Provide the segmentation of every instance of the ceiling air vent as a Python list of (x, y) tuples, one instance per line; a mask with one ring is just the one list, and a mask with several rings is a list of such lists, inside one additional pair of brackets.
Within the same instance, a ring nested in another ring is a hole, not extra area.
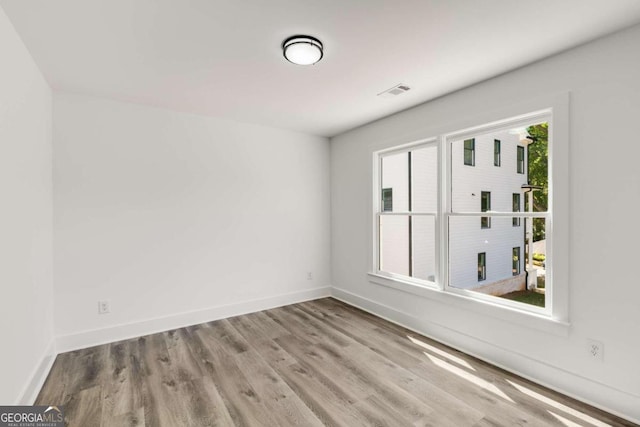
[(404, 93), (410, 90), (410, 87), (404, 84), (399, 84), (378, 94), (378, 96), (387, 97), (393, 97)]

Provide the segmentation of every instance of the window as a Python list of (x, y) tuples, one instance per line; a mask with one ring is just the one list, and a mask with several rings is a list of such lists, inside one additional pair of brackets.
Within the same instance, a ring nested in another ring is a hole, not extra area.
[(512, 250), (512, 272), (513, 276), (515, 276), (520, 275), (521, 271), (520, 266), (520, 247), (514, 247)]
[[(481, 212), (487, 212), (491, 210), (491, 193), (483, 191), (481, 194)], [(490, 217), (481, 217), (481, 228), (485, 229), (491, 227), (491, 221)]]
[[(551, 109), (442, 135), (432, 139), (376, 152), (377, 191), (374, 234), (375, 250), (373, 281), (423, 295), (423, 291), (462, 295), (478, 300), (551, 316), (552, 312), (548, 299), (556, 295), (566, 299), (565, 293), (552, 294), (552, 259), (549, 253), (542, 254), (540, 248), (551, 247), (552, 237), (546, 226), (552, 214), (548, 209), (551, 188), (546, 167), (550, 164), (549, 141), (551, 133)], [(526, 276), (521, 273), (530, 267), (528, 253), (546, 255), (545, 264), (537, 266), (539, 275), (546, 273), (546, 293), (537, 293), (537, 304), (512, 292), (506, 293), (501, 289), (527, 289)], [(517, 160), (522, 173), (516, 174), (510, 168), (466, 168), (475, 161), (476, 150), (480, 158), (504, 158), (510, 163)], [(393, 188), (393, 212), (389, 211), (382, 190)], [(526, 154), (520, 140), (530, 136), (532, 141)], [(526, 199), (515, 189), (526, 191)], [(563, 195), (567, 193), (566, 185), (561, 185)], [(564, 203), (554, 198), (554, 205)], [(510, 255), (512, 260), (511, 266), (506, 260)], [(569, 306), (562, 299), (561, 307)], [(525, 201), (530, 201), (529, 206), (522, 206)], [(567, 132), (565, 127), (562, 134), (566, 138)], [(554, 320), (557, 306), (554, 302)]]
[(382, 210), (385, 212), (389, 212), (393, 211), (393, 189), (391, 188), (386, 188), (382, 189)]
[(464, 141), (464, 165), (475, 166), (475, 139), (471, 138), (473, 139), (468, 139)]
[(525, 150), (523, 146), (517, 146), (517, 173), (521, 174), (525, 174), (525, 169), (524, 165), (525, 161)]
[(486, 254), (487, 253), (483, 252), (482, 253), (478, 253), (477, 258), (478, 281), (482, 281), (486, 280)]
[(498, 139), (494, 139), (494, 166), (500, 166), (501, 164), (501, 141)]
[[(404, 150), (393, 151), (380, 156), (379, 160), (380, 174), (380, 188), (382, 188), (382, 198), (377, 220), (378, 236), (378, 268), (393, 277), (399, 276), (412, 278), (416, 280), (433, 282), (435, 278), (435, 220), (437, 209), (438, 183), (438, 145), (434, 141)], [(393, 205), (385, 203), (391, 198), (391, 188), (393, 195)]]

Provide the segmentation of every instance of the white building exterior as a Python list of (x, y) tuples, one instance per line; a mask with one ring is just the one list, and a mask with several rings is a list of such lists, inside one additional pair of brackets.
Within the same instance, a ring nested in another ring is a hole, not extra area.
[[(467, 148), (474, 147), (465, 154), (465, 140), (453, 141), (451, 145), (451, 204), (453, 212), (478, 212), (484, 209), (501, 212), (524, 210), (525, 200), (522, 185), (527, 183), (527, 156), (526, 142), (521, 142), (521, 136), (507, 131), (499, 131), (467, 139)], [(449, 226), (450, 286), (497, 294), (491, 290), (482, 290), (497, 282), (509, 282), (509, 286), (524, 289), (525, 277), (525, 221), (506, 217), (495, 217), (484, 220), (478, 217), (452, 217)], [(388, 155), (382, 158), (382, 210), (396, 212), (437, 213), (437, 150), (434, 145), (406, 152)], [(380, 221), (380, 270), (421, 279), (433, 281), (435, 276), (435, 216), (415, 215), (411, 217), (403, 215), (382, 215)], [(479, 265), (479, 258), (484, 259), (484, 267)]]

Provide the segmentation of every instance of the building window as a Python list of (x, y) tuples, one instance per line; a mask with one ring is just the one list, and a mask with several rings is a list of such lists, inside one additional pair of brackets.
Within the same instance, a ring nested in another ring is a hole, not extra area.
[(522, 174), (526, 173), (525, 172), (525, 148), (522, 146), (517, 146), (517, 173)]
[(385, 212), (392, 212), (393, 210), (393, 192), (392, 188), (386, 188), (382, 189), (382, 211)]
[[(420, 287), (467, 297), (549, 316), (556, 315), (556, 306), (564, 311), (566, 295), (547, 292), (535, 305), (530, 298), (517, 299), (513, 294), (495, 295), (503, 281), (526, 281), (526, 275), (520, 274), (529, 267), (527, 254), (534, 247), (552, 247), (553, 239), (546, 227), (553, 214), (548, 210), (547, 196), (552, 193), (546, 165), (553, 164), (547, 146), (551, 131), (551, 109), (541, 110), (534, 113), (438, 136), (428, 140), (380, 151), (374, 154), (377, 165), (375, 198), (373, 280), (421, 294)], [(481, 159), (487, 159), (494, 153), (494, 160), (502, 160), (502, 153), (509, 164), (517, 158), (521, 174), (514, 174), (511, 168), (466, 168), (475, 162), (476, 150)], [(535, 141), (527, 154), (521, 144), (524, 132)], [(555, 289), (550, 282), (552, 261), (546, 254), (547, 290)], [(521, 193), (513, 190), (530, 187), (530, 194), (524, 201)], [(568, 127), (562, 112), (562, 136), (564, 140)], [(549, 298), (561, 295), (558, 305), (553, 305), (553, 314)], [(564, 160), (569, 159), (563, 146), (560, 152)], [(554, 199), (554, 206), (564, 206), (563, 201)], [(511, 267), (505, 260), (510, 252), (512, 257)], [(477, 274), (469, 267), (476, 261)], [(523, 204), (529, 199), (533, 202), (528, 207)], [(562, 195), (566, 186), (560, 186)], [(393, 188), (392, 195), (385, 192)], [(489, 266), (491, 275), (486, 274)]]
[(498, 139), (494, 139), (494, 166), (500, 166), (501, 164), (501, 141)]
[(483, 252), (482, 253), (478, 253), (477, 258), (478, 281), (482, 281), (486, 280), (486, 254), (487, 253)]
[[(491, 210), (491, 193), (483, 191), (481, 194), (481, 212), (487, 212)], [(491, 227), (491, 217), (481, 217), (481, 228), (486, 229)]]
[(521, 271), (520, 264), (520, 247), (518, 246), (519, 247), (514, 247), (512, 250), (512, 272), (513, 276), (515, 276), (520, 275)]
[(475, 166), (475, 138), (464, 140), (464, 165)]

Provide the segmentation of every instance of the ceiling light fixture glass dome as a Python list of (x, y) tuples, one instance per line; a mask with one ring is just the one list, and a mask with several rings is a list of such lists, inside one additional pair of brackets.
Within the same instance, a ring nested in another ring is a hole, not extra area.
[(297, 35), (288, 38), (282, 43), (283, 55), (288, 61), (299, 65), (311, 65), (316, 63), (322, 59), (323, 55), (323, 44), (317, 39), (313, 37), (304, 35)]

